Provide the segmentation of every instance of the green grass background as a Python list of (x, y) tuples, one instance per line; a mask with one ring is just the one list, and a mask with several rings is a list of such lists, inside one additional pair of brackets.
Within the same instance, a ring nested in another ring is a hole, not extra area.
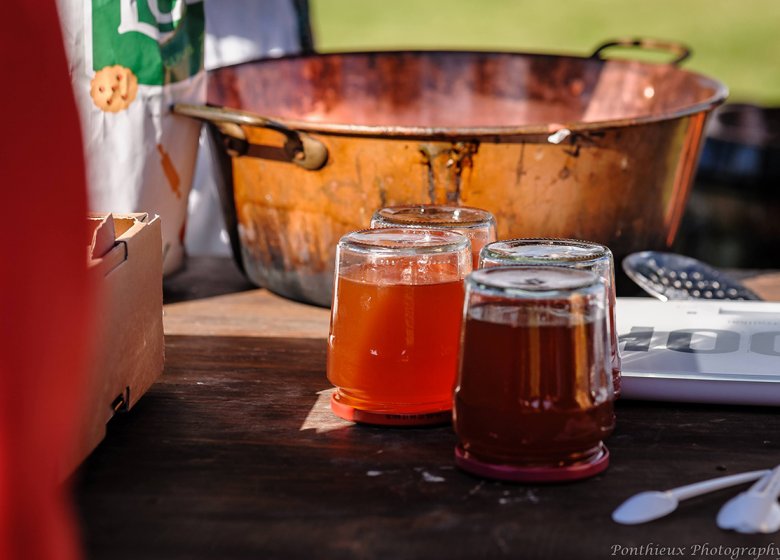
[[(731, 89), (730, 101), (780, 105), (780, 0), (552, 0), (542, 1), (520, 0), (309, 0), (316, 47), (321, 52), (345, 50), (383, 50), (395, 48), (453, 48), (471, 50), (512, 50), (589, 55), (597, 45), (610, 38), (640, 36), (684, 42), (692, 49), (693, 55), (683, 66), (723, 81)], [(629, 52), (610, 54), (623, 57)]]

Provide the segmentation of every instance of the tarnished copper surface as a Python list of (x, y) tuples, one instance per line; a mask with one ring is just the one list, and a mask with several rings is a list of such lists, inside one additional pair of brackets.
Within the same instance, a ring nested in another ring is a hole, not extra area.
[(718, 82), (672, 66), (592, 58), (500, 53), (405, 52), (320, 55), (254, 62), (210, 72), (208, 103), (263, 115), (295, 131), (304, 131), (327, 148), (327, 163), (319, 170), (307, 170), (291, 163), (289, 136), (268, 128), (241, 124), (211, 128), (231, 150), (234, 198), (243, 263), (248, 275), (257, 283), (286, 296), (329, 306), (336, 242), (347, 231), (368, 227), (371, 215), (378, 207), (410, 203), (449, 203), (484, 208), (496, 216), (499, 237), (562, 237), (587, 239), (608, 245), (618, 257), (637, 250), (665, 248), (672, 242), (689, 192), (707, 112), (725, 98), (725, 88)]

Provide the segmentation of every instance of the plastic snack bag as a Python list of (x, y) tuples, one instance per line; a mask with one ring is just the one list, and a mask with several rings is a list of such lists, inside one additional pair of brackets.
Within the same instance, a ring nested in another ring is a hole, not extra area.
[(168, 109), (175, 102), (201, 103), (205, 100), (204, 41), (205, 20), (203, 0), (57, 0), (75, 95), (81, 118), (88, 172), (90, 210), (115, 213), (146, 212), (159, 214), (162, 220), (163, 256), (163, 274), (170, 274), (182, 265), (187, 203), (197, 153), (200, 124), (193, 120), (174, 115)]

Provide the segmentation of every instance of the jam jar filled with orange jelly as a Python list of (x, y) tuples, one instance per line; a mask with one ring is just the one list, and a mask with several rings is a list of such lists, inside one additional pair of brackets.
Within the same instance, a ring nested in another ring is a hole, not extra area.
[(607, 290), (602, 280), (593, 272), (559, 267), (498, 267), (479, 270), (468, 276), (459, 374), (454, 400), (454, 426), (458, 439), (455, 455), (457, 465), (463, 470), (489, 478), (529, 482), (573, 480), (593, 476), (608, 466), (608, 452), (602, 441), (614, 428), (613, 393), (606, 333), (608, 319)]
[(469, 239), (455, 231), (397, 228), (383, 228), (350, 233), (339, 240), (336, 259), (336, 282), (332, 307), (327, 357), (327, 377), (336, 388), (331, 401), (331, 408), (339, 417), (358, 422), (382, 425), (421, 425), (451, 422), (452, 397), (457, 369), (464, 295), (464, 278), (473, 269)]

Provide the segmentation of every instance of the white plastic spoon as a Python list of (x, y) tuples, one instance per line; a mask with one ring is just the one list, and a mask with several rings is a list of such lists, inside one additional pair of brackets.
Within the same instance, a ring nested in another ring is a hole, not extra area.
[(770, 470), (759, 470), (716, 478), (664, 491), (650, 491), (642, 492), (633, 496), (621, 504), (612, 514), (612, 518), (615, 522), (623, 524), (640, 524), (660, 518), (670, 513), (676, 509), (679, 502), (707, 493), (748, 482), (754, 481), (768, 474)]
[(741, 493), (727, 502), (720, 510), (717, 517), (717, 525), (722, 529), (731, 529), (743, 533), (772, 533), (780, 530), (780, 505), (777, 501), (780, 490), (780, 465), (763, 477), (746, 491)]

